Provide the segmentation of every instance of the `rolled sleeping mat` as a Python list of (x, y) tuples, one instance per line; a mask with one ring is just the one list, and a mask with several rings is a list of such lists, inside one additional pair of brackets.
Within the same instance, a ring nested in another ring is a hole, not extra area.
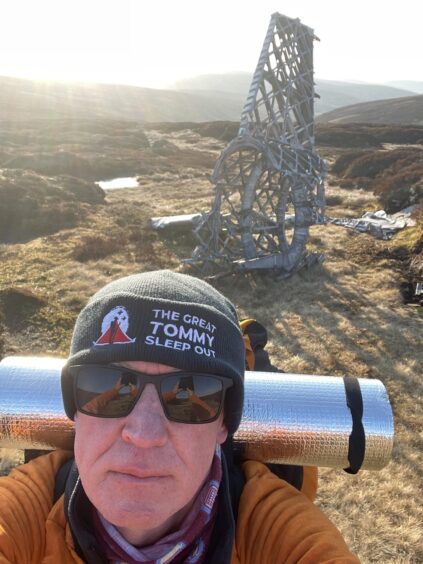
[(61, 369), (66, 360), (62, 359), (43, 357), (16, 357), (5, 357), (0, 363), (0, 447), (19, 449), (55, 449), (60, 448), (72, 450), (74, 437), (74, 422), (68, 419), (64, 410), (61, 393)]
[[(234, 437), (234, 447), (242, 457), (272, 463), (345, 468), (348, 472), (355, 473), (361, 468), (375, 470), (383, 468), (390, 460), (393, 444), (393, 415), (386, 390), (381, 381), (340, 377), (254, 372), (247, 371), (245, 377), (245, 402), (241, 424)], [(73, 449), (74, 423), (65, 416), (61, 395), (60, 376), (64, 359), (36, 357), (7, 357), (0, 362), (0, 447), (20, 449)]]
[(272, 463), (343, 468), (350, 473), (357, 473), (359, 469), (379, 470), (389, 462), (392, 453), (394, 434), (393, 416), (387, 392), (381, 381), (348, 377), (305, 375), (282, 373), (247, 372), (245, 380), (245, 398), (242, 421), (234, 439), (244, 458)]

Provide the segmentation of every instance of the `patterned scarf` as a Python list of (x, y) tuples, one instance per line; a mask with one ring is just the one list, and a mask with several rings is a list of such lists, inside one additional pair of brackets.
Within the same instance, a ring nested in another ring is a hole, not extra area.
[(209, 474), (191, 509), (181, 524), (178, 530), (167, 535), (152, 545), (138, 548), (128, 543), (122, 536), (117, 529), (93, 508), (93, 521), (95, 533), (101, 548), (110, 563), (117, 564), (180, 564), (202, 564), (209, 545), (216, 516), (217, 506), (216, 499), (222, 477), (221, 448), (217, 445)]

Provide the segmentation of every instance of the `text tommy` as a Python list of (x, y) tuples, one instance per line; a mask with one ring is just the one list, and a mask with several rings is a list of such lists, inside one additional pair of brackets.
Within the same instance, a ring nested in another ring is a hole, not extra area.
[(145, 339), (145, 344), (163, 347), (183, 351), (192, 350), (197, 354), (211, 357), (215, 357), (214, 342), (216, 329), (215, 325), (198, 316), (187, 313), (183, 314), (174, 310), (160, 309), (152, 309), (153, 318), (150, 322), (150, 333)]

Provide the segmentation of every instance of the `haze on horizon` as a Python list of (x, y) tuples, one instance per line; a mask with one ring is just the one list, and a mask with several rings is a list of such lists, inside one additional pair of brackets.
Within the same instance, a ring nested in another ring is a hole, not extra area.
[(423, 81), (421, 26), (423, 19), (423, 2), (412, 0), (389, 4), (380, 0), (357, 0), (353, 3), (334, 2), (330, 0), (262, 0), (260, 5), (233, 0), (216, 0), (208, 4), (187, 0), (156, 0), (155, 4), (134, 0), (7, 0), (0, 4), (0, 14), (3, 25), (0, 37), (0, 75), (52, 80), (72, 80), (134, 85), (155, 88), (167, 88), (178, 80), (204, 74), (254, 70), (271, 14), (276, 11), (300, 20), (313, 29), (321, 41), (314, 44), (315, 76), (325, 79), (382, 83), (397, 80)]

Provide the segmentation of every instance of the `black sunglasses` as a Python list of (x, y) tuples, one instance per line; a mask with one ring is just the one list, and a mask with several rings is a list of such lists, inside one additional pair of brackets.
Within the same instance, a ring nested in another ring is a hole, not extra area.
[(224, 403), (225, 391), (234, 384), (231, 378), (211, 374), (181, 371), (154, 375), (138, 372), (119, 365), (78, 365), (67, 368), (69, 372), (74, 378), (74, 393), (75, 403), (78, 411), (91, 416), (111, 418), (125, 417), (131, 412), (141, 395), (146, 384), (150, 383), (155, 386), (165, 414), (169, 420), (182, 423), (207, 423), (216, 420), (220, 414)]

